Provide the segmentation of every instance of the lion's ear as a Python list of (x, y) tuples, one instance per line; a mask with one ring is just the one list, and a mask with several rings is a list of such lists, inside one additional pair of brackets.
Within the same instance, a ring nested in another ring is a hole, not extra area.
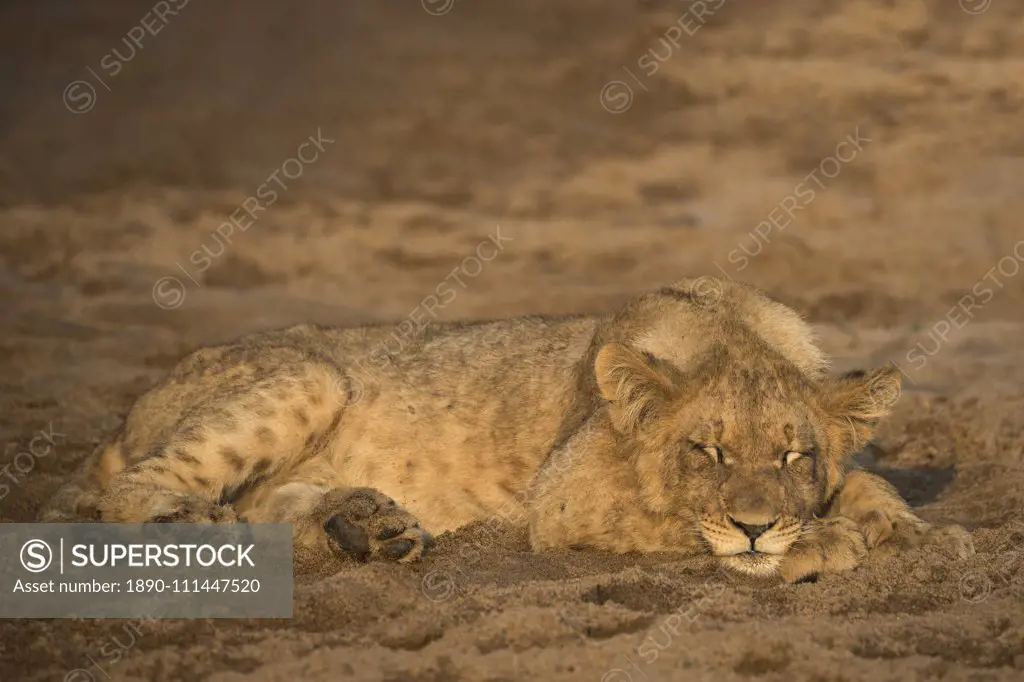
[(654, 359), (619, 343), (609, 343), (601, 348), (596, 357), (595, 372), (598, 387), (602, 396), (611, 403), (611, 414), (615, 428), (624, 433), (632, 432), (645, 420), (649, 418), (667, 401), (673, 390), (672, 381)]
[(825, 388), (827, 408), (833, 418), (848, 429), (848, 449), (853, 452), (863, 446), (870, 438), (875, 427), (880, 420), (888, 416), (901, 394), (901, 372), (893, 362), (869, 372), (856, 371), (826, 381)]

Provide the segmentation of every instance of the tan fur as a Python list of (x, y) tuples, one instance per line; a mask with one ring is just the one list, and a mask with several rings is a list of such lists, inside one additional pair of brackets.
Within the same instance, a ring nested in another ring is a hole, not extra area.
[(199, 350), (183, 360), (166, 381), (139, 399), (118, 436), (98, 449), (87, 472), (59, 492), (41, 519), (97, 518), (117, 522), (293, 522), (298, 561), (319, 572), (334, 570), (347, 557), (416, 560), (431, 546), (431, 535), (481, 518), (528, 519), (533, 548), (589, 547), (619, 552), (663, 550), (717, 555), (725, 566), (749, 574), (797, 580), (813, 574), (849, 570), (878, 543), (949, 545), (962, 554), (971, 551), (970, 537), (959, 528), (935, 529), (916, 518), (892, 487), (866, 471), (846, 472), (850, 457), (898, 398), (899, 376), (892, 367), (843, 377), (826, 376), (827, 362), (800, 316), (749, 286), (708, 278), (685, 280), (636, 299), (614, 316), (514, 319), (470, 325), (427, 326), (414, 334), (398, 334), (385, 327), (338, 329), (302, 326), (245, 337), (234, 343)]

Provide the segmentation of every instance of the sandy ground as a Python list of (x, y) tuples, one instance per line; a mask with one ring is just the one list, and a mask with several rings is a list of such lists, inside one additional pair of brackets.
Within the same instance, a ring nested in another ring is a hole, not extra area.
[[(931, 551), (877, 556), (850, 575), (768, 591), (736, 585), (673, 556), (619, 557), (597, 553), (529, 554), (521, 531), (473, 527), (442, 537), (434, 557), (414, 568), (371, 563), (297, 589), (293, 620), (145, 622), (97, 621), (0, 621), (0, 677), (4, 680), (517, 680), (908, 680), (1020, 680), (1024, 675), (1024, 271), (1024, 7), (1011, 0), (726, 1), (708, 17), (676, 1), (548, 0), (424, 2), (337, 2), (191, 2), (161, 23), (144, 2), (22, 2), (0, 2), (0, 295), (3, 299), (0, 345), (0, 465), (11, 465), (41, 429), (59, 433), (52, 454), (22, 460), (0, 505), (3, 521), (26, 521), (139, 395), (194, 346), (300, 320), (342, 324), (401, 320), (458, 267), (465, 285), (441, 314), (446, 320), (613, 309), (632, 294), (684, 276), (724, 274), (758, 284), (808, 315), (841, 369), (896, 359), (908, 375), (902, 400), (862, 460), (894, 481), (926, 519), (968, 526), (979, 552), (961, 563)], [(221, 227), (275, 173), (287, 186), (251, 226)], [(512, 241), (479, 271), (467, 257), (497, 229)], [(321, 147), (303, 147), (308, 162), (287, 162), (312, 135)], [(116, 658), (106, 654), (113, 636), (126, 645)], [(143, 34), (132, 55), (121, 37)]]

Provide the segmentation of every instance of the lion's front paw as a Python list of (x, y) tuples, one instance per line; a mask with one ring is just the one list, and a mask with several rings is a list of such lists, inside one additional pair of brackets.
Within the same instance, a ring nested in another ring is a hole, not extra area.
[(845, 518), (815, 520), (807, 526), (799, 539), (784, 556), (779, 569), (781, 577), (787, 582), (796, 582), (811, 579), (822, 573), (837, 573), (851, 570), (861, 563), (867, 554), (867, 544), (864, 536), (857, 524)]
[(329, 492), (322, 507), (326, 510), (323, 526), (332, 547), (343, 553), (361, 561), (378, 557), (405, 563), (420, 559), (433, 544), (432, 536), (420, 527), (417, 520), (390, 498), (375, 490), (368, 488), (359, 488)]
[(927, 523), (911, 513), (899, 514), (893, 518), (881, 511), (875, 511), (857, 520), (870, 550), (883, 544), (905, 549), (930, 546), (939, 549), (953, 558), (964, 559), (972, 556), (975, 552), (971, 535), (963, 527), (956, 525), (935, 525)]
[(972, 538), (969, 532), (961, 526), (953, 524), (945, 525), (937, 525), (921, 522), (913, 526), (902, 529), (898, 536), (904, 546), (913, 547), (934, 547), (953, 558), (964, 559), (974, 555), (975, 551)]

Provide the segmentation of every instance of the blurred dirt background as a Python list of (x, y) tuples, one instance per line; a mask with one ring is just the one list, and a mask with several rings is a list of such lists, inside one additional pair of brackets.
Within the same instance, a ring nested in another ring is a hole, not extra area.
[[(495, 230), (512, 239), (441, 311), (445, 320), (614, 309), (630, 296), (684, 276), (723, 274), (755, 283), (801, 310), (816, 324), (839, 369), (896, 359), (908, 375), (902, 400), (862, 459), (894, 480), (925, 518), (971, 528), (979, 554), (961, 563), (930, 551), (878, 556), (850, 575), (764, 591), (732, 584), (672, 557), (617, 557), (593, 553), (530, 555), (522, 533), (473, 527), (443, 537), (433, 558), (413, 568), (371, 564), (298, 588), (292, 621), (0, 621), (0, 678), (7, 680), (521, 680), (915, 680), (1020, 680), (1024, 674), (1024, 271), (1024, 6), (1012, 0), (705, 0), (703, 8), (672, 0), (363, 1), (79, 2), (0, 1), (0, 338), (0, 467), (6, 466), (0, 519), (23, 523), (143, 392), (194, 346), (299, 321), (344, 324), (402, 320)], [(324, 146), (257, 221), (222, 244), (215, 231), (318, 130)], [(18, 457), (42, 429), (57, 443), (45, 456)], [(856, 154), (838, 144), (851, 135), (862, 139)], [(114, 636), (124, 647), (117, 659), (105, 653)], [(151, 9), (178, 8), (161, 23)], [(788, 196), (793, 216), (778, 222)]]

